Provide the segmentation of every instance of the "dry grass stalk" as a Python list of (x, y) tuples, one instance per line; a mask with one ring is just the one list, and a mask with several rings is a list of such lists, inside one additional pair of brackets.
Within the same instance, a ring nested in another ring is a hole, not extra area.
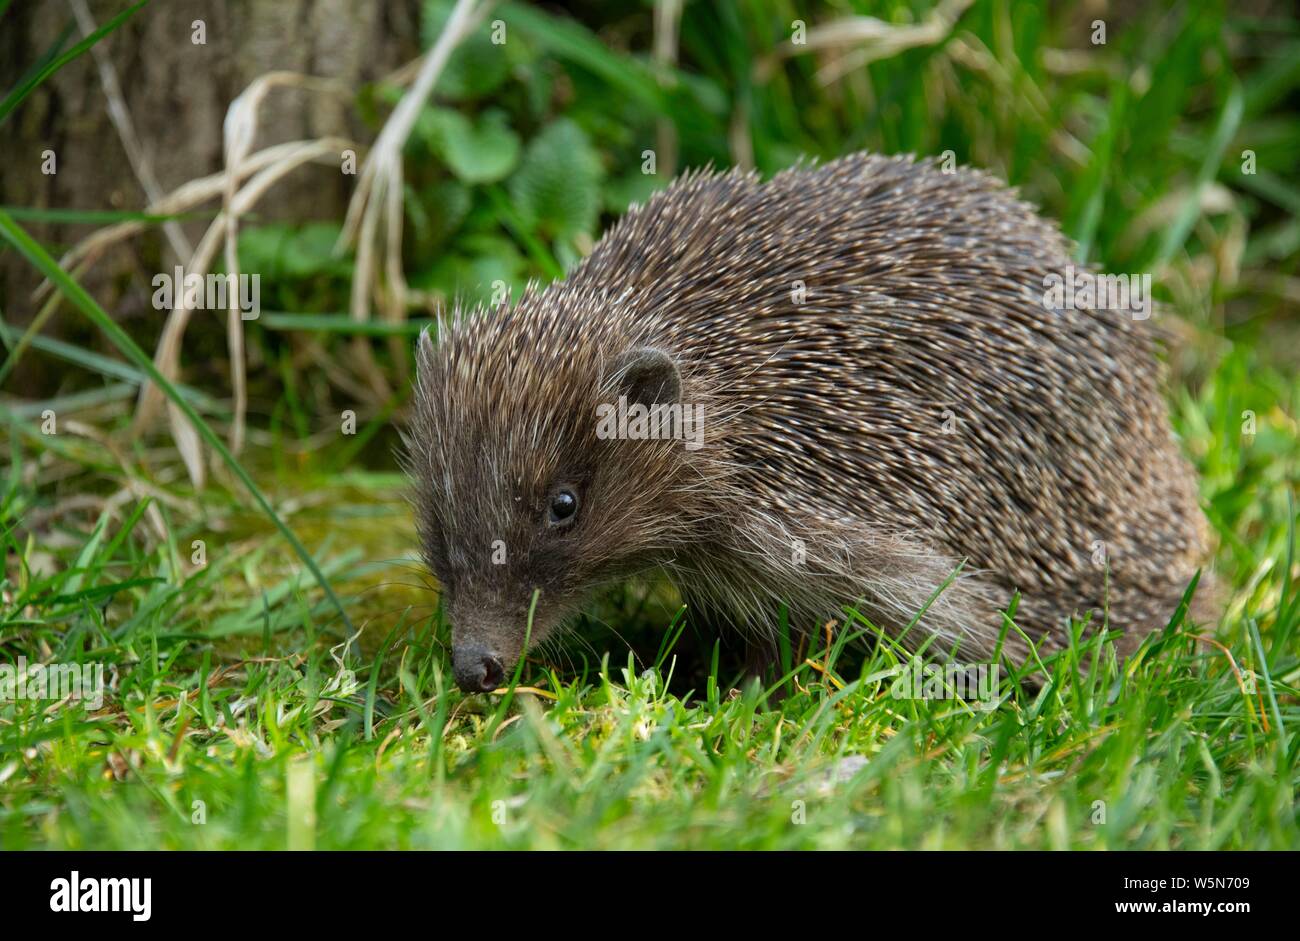
[[(347, 90), (333, 81), (287, 72), (271, 72), (257, 78), (230, 104), (224, 124), (224, 172), (191, 181), (163, 196), (135, 138), (114, 73), (100, 69), (125, 148), (149, 199), (145, 212), (158, 215), (178, 214), (220, 195), (223, 207), (193, 250), (174, 222), (167, 222), (169, 243), (184, 261), (185, 276), (207, 277), (218, 248), (223, 248), (226, 272), (238, 278), (238, 221), (283, 175), (308, 162), (336, 162), (341, 152), (356, 145), (337, 137), (287, 143), (253, 152), (259, 107), (272, 87), (291, 87), (347, 95)], [(405, 81), (417, 64), (412, 86), (389, 118), (364, 164), (337, 249), (356, 243), (357, 255), (350, 307), (356, 320), (368, 320), (371, 292), (380, 299), (385, 320), (404, 320), (409, 296), (401, 264), (402, 216), (402, 148), (455, 47), (480, 23), (493, 0), (458, 0), (441, 36), (424, 59), (394, 73), (394, 78)], [(238, 454), (245, 437), (247, 398), (242, 322), (236, 292), (231, 291), (227, 330), (234, 407), (230, 436), (232, 450)], [(161, 373), (173, 382), (179, 376), (181, 343), (191, 315), (181, 285), (175, 285), (174, 304), (161, 333), (154, 360)], [(109, 247), (146, 229), (145, 221), (129, 221), (98, 230), (68, 251), (59, 262), (65, 268), (91, 266)], [(205, 480), (205, 456), (197, 434), (180, 411), (168, 402), (169, 428), (192, 482), (200, 488)], [(164, 397), (151, 382), (141, 387), (133, 429), (138, 434), (155, 420)], [(392, 395), (363, 338), (358, 338), (371, 388), (383, 399)], [(384, 289), (381, 294), (376, 276), (381, 215), (384, 223)], [(85, 30), (89, 15), (82, 0), (69, 0)], [(52, 288), (44, 281), (33, 296), (41, 300)]]
[(796, 44), (790, 40), (781, 43), (771, 55), (759, 61), (755, 68), (756, 79), (767, 80), (781, 59), (823, 50), (839, 50), (849, 47), (855, 47), (833, 59), (818, 71), (817, 80), (824, 85), (831, 84), (848, 73), (877, 60), (891, 57), (912, 48), (937, 44), (945, 39), (973, 0), (942, 0), (919, 25), (893, 25), (871, 16), (855, 16), (843, 18), (809, 28), (802, 43)]
[[(212, 222), (185, 269), (186, 275), (206, 276), (219, 247), (230, 242), (226, 219), (231, 213), (236, 218), (248, 212), (271, 187), (289, 172), (309, 162), (335, 162), (341, 150), (352, 144), (343, 138), (326, 138), (321, 140), (297, 142), (278, 159), (255, 174), (229, 199), (229, 210), (223, 210)], [(171, 381), (179, 376), (181, 342), (192, 311), (185, 306), (182, 292), (176, 291), (175, 305), (164, 327), (154, 358), (159, 371)], [(201, 486), (204, 480), (203, 457), (196, 433), (180, 411), (169, 403), (169, 425), (195, 486)], [(143, 430), (153, 419), (163, 399), (159, 389), (147, 383), (141, 390), (135, 425), (137, 431)], [(222, 177), (238, 178), (239, 171)]]
[[(653, 58), (661, 87), (669, 87), (674, 83), (673, 68), (677, 65), (682, 5), (682, 0), (656, 0), (654, 14)], [(656, 138), (656, 147), (658, 154), (658, 170), (664, 179), (675, 175), (678, 152), (678, 141), (675, 124), (671, 120), (662, 117), (657, 121)]]
[(388, 292), (384, 307), (391, 319), (404, 319), (407, 303), (407, 291), (401, 269), (402, 149), (454, 49), (480, 23), (493, 3), (477, 0), (458, 0), (443, 31), (421, 64), (410, 89), (403, 97), (383, 127), (362, 168), (336, 250), (341, 253), (355, 243), (357, 251), (350, 302), (351, 315), (360, 322), (370, 317), (370, 299), (375, 290), (378, 251), (376, 244), (381, 212), (385, 217), (385, 270)]
[[(114, 74), (101, 63), (101, 75), (124, 146), (149, 200), (145, 213), (168, 216), (191, 209), (219, 195), (224, 205), (196, 249), (191, 249), (175, 222), (167, 222), (169, 242), (184, 262), (185, 274), (206, 277), (218, 247), (224, 244), (227, 272), (238, 278), (237, 240), (239, 219), (284, 175), (309, 161), (336, 164), (343, 150), (356, 147), (351, 141), (338, 137), (292, 142), (251, 152), (257, 129), (257, 109), (273, 87), (293, 87), (345, 96), (349, 91), (337, 82), (288, 72), (271, 72), (257, 78), (229, 107), (224, 127), (226, 168), (222, 173), (192, 180), (163, 197), (142, 155)], [(236, 292), (229, 292), (228, 333), (235, 404), (230, 446), (237, 452), (242, 447), (246, 410), (246, 392), (242, 324)], [(174, 304), (162, 331), (154, 359), (161, 373), (173, 382), (178, 377), (181, 341), (190, 317), (182, 285), (174, 285)], [(83, 270), (96, 261), (109, 247), (145, 229), (145, 221), (131, 221), (99, 229), (60, 258), (61, 268)], [(204, 457), (197, 433), (179, 410), (169, 403), (169, 426), (194, 486), (201, 487), (205, 481)], [(161, 392), (148, 382), (141, 389), (134, 426), (137, 434), (152, 422), (162, 401)], [(47, 280), (37, 287), (33, 299), (42, 300), (53, 288)], [(77, 9), (79, 0), (70, 0), (83, 28), (88, 25)]]

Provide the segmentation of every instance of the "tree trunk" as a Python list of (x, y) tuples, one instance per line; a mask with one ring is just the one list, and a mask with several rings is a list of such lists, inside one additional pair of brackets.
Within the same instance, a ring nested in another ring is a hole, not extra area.
[[(148, 4), (100, 43), (117, 73), (142, 151), (165, 193), (190, 180), (222, 169), (223, 121), (230, 102), (261, 74), (279, 69), (335, 79), (352, 92), (419, 55), (419, 0), (228, 0), (170, 0)], [(5, 122), (6, 155), (0, 174), (0, 205), (85, 210), (142, 210), (147, 200), (112, 121), (93, 52), (88, 51), (42, 84)], [(179, 262), (158, 227), (153, 226), (102, 257), (82, 280), (86, 288), (121, 322), (162, 316), (150, 306), (150, 278)], [(367, 143), (375, 132), (355, 120), (354, 98), (276, 87), (262, 104), (256, 146), (336, 134)], [(69, 0), (20, 0), (0, 17), (0, 94), (14, 87), (68, 28), (64, 50), (82, 39)], [(297, 168), (257, 205), (258, 219), (304, 220), (342, 217), (355, 179), (322, 165)], [(40, 278), (11, 250), (0, 254), (0, 305), (9, 324), (29, 323), (36, 310), (30, 295)], [(90, 225), (26, 221), (21, 223), (49, 249), (60, 252), (94, 229)], [(89, 0), (96, 26), (104, 25), (125, 4)], [(183, 225), (191, 244), (197, 244), (207, 223), (194, 220)], [(68, 336), (69, 315), (44, 331)], [(46, 151), (54, 154), (55, 173), (43, 173)], [(158, 323), (134, 325), (145, 335), (157, 334)], [(12, 388), (30, 390), (15, 375)], [(201, 21), (205, 43), (194, 42)]]

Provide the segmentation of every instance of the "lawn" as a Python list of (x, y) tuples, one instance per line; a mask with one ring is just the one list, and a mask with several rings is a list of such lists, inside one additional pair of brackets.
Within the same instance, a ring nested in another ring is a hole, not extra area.
[[(220, 362), (162, 386), (204, 429), (181, 447), (165, 423), (134, 429), (137, 392), (151, 370), (158, 325), (119, 324), (112, 307), (54, 268), (72, 241), (40, 244), (26, 227), (102, 206), (0, 208), (0, 245), (53, 277), (53, 301), (4, 297), (0, 409), (1, 665), (78, 665), (103, 672), (103, 698), (0, 697), (0, 848), (138, 849), (543, 848), (1300, 849), (1300, 569), (1296, 493), (1300, 472), (1300, 120), (1300, 24), (1267, 5), (1156, 4), (1106, 18), (1104, 44), (1090, 15), (1002, 1), (798, 5), (794, 3), (686, 4), (677, 52), (668, 65), (651, 58), (651, 6), (620, 2), (578, 21), (542, 8), (501, 3), (455, 54), (406, 145), (406, 278), (421, 302), (487, 298), (492, 282), (561, 277), (628, 205), (666, 182), (667, 168), (641, 173), (646, 147), (675, 167), (746, 162), (769, 174), (804, 155), (826, 158), (859, 149), (954, 156), (1012, 181), (1079, 244), (1079, 256), (1107, 271), (1153, 273), (1174, 427), (1198, 471), (1228, 605), (1220, 624), (1190, 626), (1179, 612), (1127, 662), (1097, 636), (1025, 665), (1002, 663), (994, 702), (895, 697), (893, 677), (912, 660), (850, 607), (832, 641), (815, 624), (770, 690), (742, 683), (731, 645), (697, 631), (670, 587), (650, 579), (600, 599), (566, 640), (532, 653), (511, 692), (469, 698), (451, 683), (448, 627), (422, 563), (396, 452), (408, 397), (412, 339), (428, 310), (360, 323), (345, 313), (358, 256), (330, 254), (342, 224), (242, 224), (239, 267), (262, 273), (263, 315), (246, 324), (249, 394), (243, 451), (227, 447), (235, 417), (221, 323), (195, 324), (185, 339)], [(795, 20), (831, 24), (857, 12), (897, 25), (934, 22), (939, 38), (902, 47), (862, 40), (825, 48), (783, 47)], [(382, 84), (357, 90), (355, 106), (376, 133), (404, 89)], [(425, 43), (438, 39), (451, 4), (425, 4)], [(11, 383), (18, 361), (38, 361), (44, 388)], [(485, 38), (498, 16), (515, 37), (499, 48)], [(207, 469), (199, 486), (185, 451), (202, 453)]]

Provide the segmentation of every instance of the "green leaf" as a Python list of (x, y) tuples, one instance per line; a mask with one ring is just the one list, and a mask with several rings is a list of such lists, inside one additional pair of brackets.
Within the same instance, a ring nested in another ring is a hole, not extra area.
[(457, 181), (447, 179), (428, 187), (424, 192), (424, 205), (428, 210), (430, 217), (430, 236), (437, 242), (444, 241), (456, 233), (469, 214), (473, 201), (471, 191)]
[(509, 190), (521, 220), (527, 225), (553, 237), (567, 240), (578, 234), (589, 234), (594, 230), (599, 214), (601, 197), (600, 186), (604, 173), (598, 154), (581, 129), (569, 119), (559, 119), (546, 127), (529, 143), (522, 165), (509, 181)]
[(432, 147), (460, 181), (469, 184), (491, 183), (504, 179), (517, 165), (520, 149), (519, 137), (509, 128), (505, 113), (494, 109), (482, 115), (476, 123), (457, 111), (433, 108), (428, 125), (433, 136)]
[(335, 258), (332, 251), (342, 229), (338, 222), (316, 222), (302, 225), (284, 244), (282, 259), (285, 273), (290, 277), (304, 278), (319, 274), (346, 274), (350, 266), (348, 262)]
[(283, 224), (242, 227), (238, 233), (237, 252), (240, 269), (246, 272), (257, 272), (269, 280), (278, 280), (284, 276), (283, 259), (287, 244), (293, 235), (290, 227)]
[(441, 291), (448, 299), (467, 304), (490, 303), (497, 282), (504, 282), (514, 295), (526, 280), (527, 265), (523, 257), (510, 239), (497, 235), (480, 234), (467, 237), (461, 241), (462, 254), (442, 256), (426, 270), (411, 276), (411, 285), (424, 290)]
[(501, 17), (508, 29), (516, 27), (535, 41), (542, 50), (590, 71), (618, 90), (659, 115), (667, 115), (669, 110), (666, 96), (651, 71), (640, 62), (613, 52), (585, 26), (574, 20), (521, 4), (511, 3), (501, 7)]
[(239, 230), (238, 251), (240, 269), (247, 273), (257, 273), (269, 281), (288, 279), (300, 280), (323, 274), (347, 277), (351, 267), (350, 259), (334, 258), (332, 251), (341, 227), (337, 222), (314, 222), (299, 226), (276, 224), (249, 227)]
[[(498, 88), (509, 76), (512, 66), (511, 49), (519, 43), (493, 44), (491, 36), (491, 22), (480, 24), (473, 34), (463, 38), (450, 57), (437, 83), (437, 94), (443, 98), (460, 101), (480, 98)], [(449, 0), (425, 0), (421, 26), (422, 42), (426, 49), (431, 48), (443, 31), (454, 4)]]

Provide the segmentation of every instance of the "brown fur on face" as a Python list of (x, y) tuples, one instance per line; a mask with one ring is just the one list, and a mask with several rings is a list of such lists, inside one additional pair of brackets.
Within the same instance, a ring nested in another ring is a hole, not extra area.
[[(1070, 244), (996, 180), (972, 171), (949, 173), (903, 158), (854, 155), (823, 166), (786, 171), (764, 185), (753, 174), (688, 174), (616, 225), (567, 279), (495, 310), (441, 324), (437, 343), (422, 337), (409, 457), (425, 556), (447, 595), (455, 648), (516, 663), (533, 592), (539, 592), (531, 643), (542, 641), (596, 586), (653, 566), (665, 570), (689, 596), (729, 613), (739, 629), (770, 637), (781, 603), (796, 629), (814, 629), (852, 603), (897, 637), (959, 565), (962, 570), (903, 640), (911, 648), (930, 637), (972, 659), (993, 652), (1012, 592), (1022, 593), (1016, 625), (1049, 650), (1065, 642), (1067, 617), (1094, 611), (1134, 639), (1164, 624), (1209, 548), (1193, 475), (1170, 432), (1150, 329), (1124, 311), (1046, 308), (1044, 278), (1073, 263)], [(626, 394), (705, 406), (705, 447), (692, 452), (680, 441), (602, 440), (596, 433), (596, 408)], [(572, 526), (547, 525), (548, 502), (558, 488), (573, 488), (580, 504)], [(1023, 656), (1027, 649), (1014, 631), (1004, 649)]]
[[(507, 671), (517, 662), (526, 636), (533, 646), (544, 640), (596, 587), (656, 566), (693, 535), (703, 502), (690, 499), (690, 457), (680, 441), (604, 439), (598, 433), (598, 408), (624, 397), (650, 405), (662, 394), (681, 397), (681, 376), (675, 365), (661, 353), (648, 372), (639, 368), (653, 352), (638, 348), (633, 335), (612, 336), (604, 349), (581, 343), (580, 322), (547, 316), (545, 296), (529, 290), (512, 310), (444, 326), (438, 347), (424, 334), (419, 345), (419, 376), (407, 460), (416, 482), (417, 521), (426, 561), (440, 581), (453, 626), (453, 645), (497, 658)], [(576, 496), (579, 508), (571, 521), (559, 526), (548, 518), (549, 501), (562, 489)]]

